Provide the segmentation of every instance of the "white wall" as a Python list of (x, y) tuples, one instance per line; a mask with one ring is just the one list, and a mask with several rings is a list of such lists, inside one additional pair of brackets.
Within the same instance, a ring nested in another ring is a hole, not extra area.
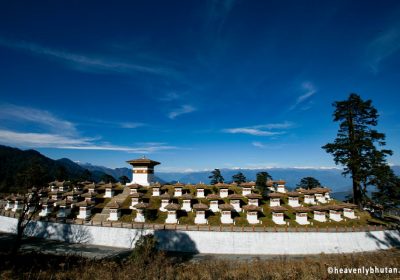
[[(352, 252), (372, 251), (382, 249), (387, 249), (400, 244), (400, 235), (398, 231), (346, 232), (230, 232), (163, 230), (145, 230), (105, 227), (75, 225), (44, 222), (34, 222), (28, 231), (28, 235), (77, 243), (81, 243), (128, 248), (132, 247), (135, 241), (141, 234), (154, 233), (159, 241), (161, 249), (176, 251), (194, 252), (216, 254), (274, 254), (278, 255), (287, 254), (347, 253)], [(16, 219), (0, 216), (0, 231), (7, 232), (15, 232)]]

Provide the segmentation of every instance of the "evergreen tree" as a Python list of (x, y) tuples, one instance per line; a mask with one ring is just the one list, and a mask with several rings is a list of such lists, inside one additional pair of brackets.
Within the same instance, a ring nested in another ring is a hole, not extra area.
[(302, 178), (299, 184), (297, 184), (298, 187), (306, 189), (310, 189), (318, 187), (321, 185), (319, 181), (316, 179), (312, 177), (306, 177)]
[(258, 172), (256, 175), (256, 187), (260, 190), (262, 195), (267, 195), (269, 191), (269, 190), (266, 184), (268, 180), (272, 180), (272, 177), (268, 172), (264, 171), (262, 172)]
[(239, 185), (242, 183), (246, 182), (246, 178), (244, 174), (242, 172), (238, 172), (238, 173), (232, 176), (232, 178), (233, 182), (237, 183)]
[(107, 183), (116, 183), (116, 179), (112, 176), (108, 174), (105, 174), (101, 176), (101, 180)]
[(377, 125), (378, 117), (378, 112), (372, 105), (372, 100), (363, 101), (359, 95), (352, 93), (347, 100), (334, 102), (335, 111), (333, 115), (335, 122), (339, 122), (339, 129), (336, 138), (333, 143), (329, 143), (322, 147), (327, 152), (333, 155), (335, 163), (344, 166), (344, 175), (351, 175), (353, 186), (353, 202), (361, 207), (363, 199), (363, 193), (366, 194), (366, 188), (370, 180), (369, 177), (373, 175), (373, 170), (381, 166), (385, 163), (385, 157), (393, 152), (389, 150), (379, 150), (376, 145), (385, 146), (385, 135), (373, 129)]
[(82, 173), (80, 177), (81, 180), (84, 181), (91, 181), (93, 180), (92, 175), (92, 173), (87, 169), (85, 169)]
[(383, 165), (378, 168), (374, 168), (375, 175), (370, 183), (376, 187), (377, 191), (372, 193), (372, 200), (381, 205), (386, 209), (391, 208), (398, 208), (400, 205), (400, 178), (394, 174), (393, 170), (387, 165)]
[(65, 167), (66, 166), (61, 165), (59, 167), (58, 165), (56, 172), (56, 176), (55, 176), (58, 181), (63, 181), (68, 179), (67, 170)]
[(222, 175), (220, 170), (218, 169), (213, 169), (215, 170), (210, 173), (213, 174), (208, 177), (210, 180), (211, 178), (210, 183), (212, 185), (214, 185), (218, 183), (224, 183), (224, 179)]
[(125, 184), (129, 182), (130, 181), (128, 177), (124, 175), (119, 177), (119, 182), (122, 182), (120, 183)]

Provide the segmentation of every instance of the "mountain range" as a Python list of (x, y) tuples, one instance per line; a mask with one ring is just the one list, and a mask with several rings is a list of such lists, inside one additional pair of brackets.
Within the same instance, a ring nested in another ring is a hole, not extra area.
[[(89, 163), (77, 163), (65, 158), (54, 160), (49, 158), (34, 150), (22, 150), (15, 148), (0, 145), (0, 192), (6, 192), (14, 189), (18, 189), (19, 177), (34, 164), (38, 164), (41, 168), (44, 175), (42, 179), (48, 182), (60, 175), (60, 170), (63, 171), (65, 177), (71, 180), (79, 180), (90, 171), (90, 176), (92, 180), (97, 181), (101, 180), (107, 174), (113, 177), (117, 180), (122, 176), (127, 176), (130, 180), (132, 177), (132, 172), (130, 168), (124, 167), (114, 169), (106, 167), (93, 165)], [(311, 168), (267, 168), (263, 169), (220, 169), (223, 176), (227, 182), (231, 181), (234, 174), (241, 172), (246, 176), (247, 180), (255, 180), (257, 172), (266, 171), (275, 179), (284, 179), (289, 189), (293, 189), (303, 177), (313, 177), (319, 180), (323, 186), (329, 187), (336, 193), (341, 193), (344, 195), (351, 191), (351, 179), (342, 175), (342, 170), (335, 168), (325, 169)], [(210, 179), (208, 177), (211, 171), (177, 172), (159, 172), (155, 171), (156, 176), (155, 180), (161, 183), (171, 182), (192, 183), (196, 183), (201, 182), (208, 183)], [(395, 173), (400, 175), (400, 166), (392, 166)]]

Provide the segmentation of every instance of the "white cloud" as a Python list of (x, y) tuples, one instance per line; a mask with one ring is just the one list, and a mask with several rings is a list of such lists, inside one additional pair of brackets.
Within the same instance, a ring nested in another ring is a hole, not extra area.
[(170, 92), (166, 94), (162, 97), (158, 99), (161, 101), (164, 101), (168, 102), (169, 101), (173, 101), (181, 98), (181, 96), (176, 92)]
[(400, 50), (400, 26), (396, 26), (389, 29), (382, 33), (371, 41), (368, 45), (366, 51), (367, 58), (367, 62), (373, 73), (378, 73), (380, 70), (380, 66), (384, 60), (385, 60), (396, 53)]
[[(109, 143), (99, 142), (100, 138), (82, 137), (76, 127), (74, 123), (60, 119), (49, 112), (32, 108), (19, 106), (8, 104), (0, 104), (0, 120), (5, 120), (9, 123), (33, 123), (40, 126), (42, 132), (18, 131), (14, 128), (10, 129), (4, 127), (4, 121), (0, 131), (0, 144), (22, 147), (37, 148), (52, 148), (63, 149), (86, 150), (98, 150), (121, 151), (132, 153), (151, 153), (161, 151), (178, 149), (178, 147), (168, 145), (164, 143), (151, 142), (147, 143), (142, 143), (137, 146), (123, 146), (113, 145)], [(105, 124), (127, 128), (135, 128), (144, 124), (125, 122), (121, 123), (115, 122), (105, 122)]]
[(282, 132), (276, 132), (266, 131), (259, 129), (253, 128), (247, 127), (249, 128), (243, 127), (245, 128), (236, 128), (224, 129), (223, 132), (234, 134), (246, 134), (260, 136), (270, 136), (282, 134)]
[(0, 38), (0, 45), (15, 49), (27, 51), (35, 54), (44, 56), (55, 59), (68, 65), (68, 66), (81, 71), (90, 71), (97, 70), (121, 73), (125, 73), (138, 72), (165, 76), (170, 77), (180, 77), (179, 73), (175, 70), (170, 68), (157, 65), (143, 64), (132, 62), (133, 63), (122, 62), (113, 58), (103, 57), (93, 57), (74, 53), (62, 50), (59, 50), (46, 47), (31, 42), (21, 41), (16, 41)]
[(25, 122), (34, 123), (46, 128), (54, 132), (61, 131), (65, 134), (72, 135), (78, 133), (74, 124), (68, 121), (63, 120), (55, 116), (47, 111), (26, 107), (18, 106), (10, 104), (0, 104), (0, 119), (10, 121)]
[(174, 119), (179, 116), (183, 114), (191, 113), (192, 112), (197, 111), (195, 110), (197, 109), (190, 105), (182, 105), (182, 106), (168, 113), (168, 118), (173, 119)]
[(108, 144), (98, 144), (94, 141), (98, 139), (94, 138), (80, 138), (54, 134), (44, 133), (31, 133), (19, 132), (8, 130), (0, 130), (0, 143), (8, 145), (29, 147), (34, 148), (53, 148), (62, 149), (85, 150), (96, 150), (121, 151), (133, 153), (152, 153), (161, 151), (178, 149), (178, 147), (161, 144), (163, 145), (153, 145), (156, 143), (152, 143), (138, 147), (119, 146)]
[(271, 136), (280, 135), (285, 133), (285, 131), (272, 131), (270, 130), (279, 129), (286, 129), (292, 127), (294, 124), (290, 122), (282, 122), (284, 123), (279, 123), (267, 124), (251, 126), (248, 127), (230, 128), (223, 129), (222, 132), (226, 133), (237, 134), (246, 134), (258, 136)]
[[(307, 81), (302, 83), (301, 88), (302, 94), (298, 96), (295, 102), (289, 109), (289, 111), (291, 111), (295, 109), (301, 104), (308, 100), (311, 97), (317, 92), (317, 90), (314, 84), (310, 82)], [(305, 107), (304, 107), (302, 108), (307, 108)]]
[(257, 141), (253, 142), (252, 141), (252, 145), (259, 148), (265, 148), (265, 145), (263, 143), (259, 142), (255, 142)]

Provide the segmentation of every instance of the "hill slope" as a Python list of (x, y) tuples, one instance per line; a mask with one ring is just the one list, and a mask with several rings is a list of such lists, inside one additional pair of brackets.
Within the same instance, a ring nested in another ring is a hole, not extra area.
[[(49, 158), (34, 150), (21, 150), (16, 148), (0, 145), (0, 192), (14, 192), (21, 191), (32, 185), (41, 186), (57, 178), (62, 179), (77, 180), (82, 179), (85, 169), (72, 161), (66, 158), (55, 160)], [(98, 180), (105, 174), (102, 172), (97, 172), (91, 175), (93, 180)]]

